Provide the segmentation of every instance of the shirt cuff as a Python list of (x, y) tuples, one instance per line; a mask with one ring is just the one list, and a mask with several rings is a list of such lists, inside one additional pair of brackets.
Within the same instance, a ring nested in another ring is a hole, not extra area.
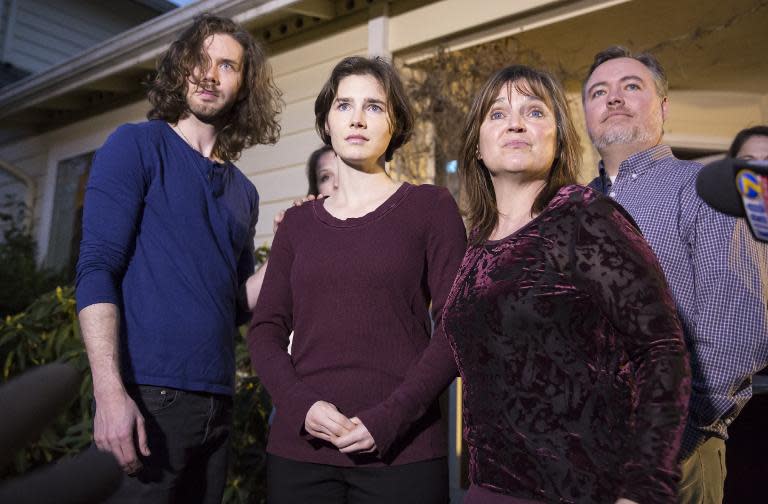
[(79, 280), (76, 290), (77, 312), (88, 306), (99, 303), (109, 303), (118, 305), (120, 298), (112, 273), (105, 270), (95, 270), (90, 272)]

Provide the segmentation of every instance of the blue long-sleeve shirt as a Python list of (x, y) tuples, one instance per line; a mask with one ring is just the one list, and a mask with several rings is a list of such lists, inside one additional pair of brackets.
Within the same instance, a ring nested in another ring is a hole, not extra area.
[(83, 219), (83, 236), (77, 268), (76, 295), (79, 310), (96, 303), (111, 303), (118, 306), (121, 317), (119, 344), (123, 379), (126, 383), (166, 386), (186, 390), (231, 394), (233, 390), (235, 363), (233, 339), (237, 324), (247, 320), (248, 314), (239, 307), (239, 291), (254, 268), (253, 234), (258, 212), (258, 195), (254, 186), (232, 163), (218, 164), (204, 157), (192, 148), (162, 120), (121, 126), (109, 138), (95, 156), (86, 190)]
[(727, 439), (727, 427), (736, 417), (751, 396), (751, 376), (768, 364), (768, 247), (758, 243), (751, 237), (745, 222), (710, 209), (696, 194), (695, 183), (701, 164), (676, 159), (667, 145), (659, 146), (634, 154), (621, 163), (616, 180), (612, 183), (601, 164), (599, 177), (592, 181), (591, 187), (607, 194), (623, 206), (635, 220), (657, 257), (664, 272), (677, 307), (691, 355), (692, 381), (688, 420), (681, 447), (681, 458), (685, 458), (711, 436)]

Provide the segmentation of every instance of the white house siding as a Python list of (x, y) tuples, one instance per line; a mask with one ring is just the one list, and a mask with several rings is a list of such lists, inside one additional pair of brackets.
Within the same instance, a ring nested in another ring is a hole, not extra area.
[(3, 52), (4, 61), (11, 63), (20, 68), (33, 72), (39, 72), (56, 63), (64, 60), (156, 15), (156, 13), (140, 5), (125, 0), (104, 2), (97, 1), (57, 0), (3, 0), (3, 16), (11, 16), (9, 24), (0, 23), (8, 31)]
[(73, 124), (45, 134), (0, 147), (0, 160), (13, 165), (33, 179), (36, 190), (33, 214), (33, 224), (39, 247), (37, 258), (41, 259), (46, 256), (50, 236), (57, 169), (60, 162), (95, 150), (103, 144), (109, 134), (122, 123), (142, 121), (148, 108), (147, 102), (141, 101)]
[[(364, 22), (333, 33), (326, 38), (305, 42), (271, 57), (277, 84), (283, 91), (286, 104), (281, 120), (283, 135), (276, 146), (259, 146), (246, 150), (237, 164), (255, 184), (261, 196), (260, 218), (256, 231), (257, 246), (272, 240), (272, 219), (277, 212), (289, 206), (292, 200), (305, 194), (307, 187), (304, 170), (307, 157), (321, 143), (314, 130), (313, 100), (333, 67), (343, 56), (368, 53), (368, 26)], [(35, 181), (36, 194), (33, 213), (41, 257), (45, 256), (50, 231), (57, 166), (61, 161), (95, 150), (120, 123), (142, 121), (149, 105), (142, 101), (85, 120), (49, 133), (0, 147), (0, 159), (17, 167)], [(666, 140), (676, 147), (723, 149), (738, 130), (747, 125), (768, 122), (768, 95), (672, 91)], [(461, 33), (465, 43), (472, 43), (467, 21), (476, 26), (496, 17), (510, 16), (521, 9), (552, 3), (542, 0), (522, 3), (493, 0), (475, 5), (465, 16), (459, 0), (444, 0), (414, 10), (392, 13), (388, 21), (389, 48), (397, 58), (408, 54), (412, 48), (434, 47), (455, 33)], [(597, 159), (584, 133), (585, 169), (594, 167)], [(583, 120), (578, 96), (571, 96), (576, 120), (583, 133)], [(488, 40), (493, 38), (485, 29), (478, 37)], [(463, 12), (460, 16), (439, 15), (442, 12)], [(586, 181), (593, 174), (586, 170), (582, 178)], [(504, 28), (499, 27), (500, 37)]]
[(367, 25), (363, 24), (336, 33), (330, 36), (278, 54), (270, 59), (276, 78), (276, 83), (283, 92), (286, 105), (281, 120), (282, 131), (280, 140), (275, 146), (259, 146), (246, 150), (237, 164), (256, 186), (261, 196), (260, 215), (256, 230), (256, 244), (270, 243), (273, 236), (272, 221), (276, 213), (288, 207), (293, 200), (306, 194), (307, 186), (305, 172), (306, 162), (311, 152), (323, 144), (314, 130), (314, 100), (336, 63), (344, 57), (352, 55), (365, 55), (367, 51)]

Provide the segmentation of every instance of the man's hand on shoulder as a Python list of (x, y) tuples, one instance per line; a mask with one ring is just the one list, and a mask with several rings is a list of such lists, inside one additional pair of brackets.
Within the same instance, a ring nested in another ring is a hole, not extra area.
[(110, 452), (117, 458), (118, 462), (126, 473), (131, 474), (138, 471), (142, 466), (136, 451), (137, 444), (142, 455), (146, 457), (150, 455), (150, 451), (147, 441), (144, 419), (135, 403), (127, 393), (123, 391), (109, 394), (96, 398), (96, 412), (94, 420), (94, 440), (97, 447), (102, 450)]
[[(317, 199), (322, 199), (328, 197), (321, 194), (317, 196), (313, 195), (308, 195), (300, 199), (294, 200), (293, 205), (294, 207), (298, 207), (307, 202)], [(277, 213), (273, 221), (273, 232), (276, 232), (280, 224), (283, 220), (287, 209), (281, 211)]]

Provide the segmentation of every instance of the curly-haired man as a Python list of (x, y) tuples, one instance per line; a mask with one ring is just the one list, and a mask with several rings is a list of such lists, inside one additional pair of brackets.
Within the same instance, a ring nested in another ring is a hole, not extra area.
[(253, 235), (258, 213), (258, 195), (254, 186), (233, 163), (247, 146), (277, 142), (281, 101), (263, 52), (248, 32), (230, 20), (207, 15), (197, 18), (161, 59), (147, 95), (152, 106), (146, 123), (121, 125), (96, 153), (86, 191), (81, 249), (77, 270), (77, 298), (80, 322), (92, 370), (95, 402), (94, 435), (96, 447), (113, 453), (128, 475), (113, 500), (117, 502), (220, 502), (225, 483), (235, 369), (233, 338), (237, 324), (244, 322), (254, 301), (245, 294), (245, 283), (254, 270)]

